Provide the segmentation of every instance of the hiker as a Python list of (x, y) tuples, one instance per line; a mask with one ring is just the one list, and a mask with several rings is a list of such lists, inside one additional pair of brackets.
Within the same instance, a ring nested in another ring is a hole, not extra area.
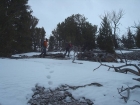
[(70, 49), (72, 46), (71, 42), (70, 40), (67, 44), (66, 42), (65, 52), (64, 56), (66, 56), (67, 52), (69, 54), (67, 55), (69, 58), (70, 50)]
[(42, 51), (40, 55), (41, 58), (42, 54), (44, 58), (46, 54), (46, 49), (48, 46), (48, 39), (47, 38), (41, 43)]

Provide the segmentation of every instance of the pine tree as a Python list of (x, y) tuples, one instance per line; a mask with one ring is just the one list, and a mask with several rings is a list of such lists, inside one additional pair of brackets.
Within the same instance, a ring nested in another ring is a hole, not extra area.
[(86, 50), (90, 50), (94, 48), (95, 48), (95, 36), (97, 31), (97, 27), (95, 24), (94, 27), (91, 23), (87, 22), (87, 20), (83, 15), (77, 14), (75, 15), (73, 15), (65, 19), (64, 22), (58, 24), (56, 29), (52, 32), (52, 36), (53, 35), (58, 46), (64, 46), (66, 41), (71, 41), (73, 45), (78, 46), (83, 46), (85, 51), (86, 48)]
[(31, 14), (32, 12), (29, 6), (27, 5), (28, 1), (29, 0), (17, 0), (19, 1), (13, 0), (0, 0), (0, 13), (1, 11), (0, 20), (0, 41), (0, 46), (1, 50), (0, 52), (0, 56), (9, 56), (15, 52), (19, 52), (18, 53), (30, 51), (32, 50), (32, 44), (31, 29), (30, 29), (32, 25), (32, 16)]
[(136, 37), (136, 45), (139, 49), (140, 47), (140, 28), (137, 28)]
[[(40, 51), (41, 50), (41, 44), (43, 43), (40, 43), (44, 40), (46, 32), (45, 31), (43, 27), (41, 28), (35, 27), (34, 29), (33, 27), (32, 34), (32, 40), (33, 50), (35, 51)], [(40, 49), (40, 50), (39, 50), (39, 49)]]
[(123, 48), (126, 48), (127, 46), (127, 37), (124, 35), (122, 35), (121, 41), (123, 44)]
[(0, 17), (0, 41), (0, 56), (9, 56), (14, 53), (17, 52), (19, 53), (31, 51), (32, 49), (32, 32), (33, 34), (35, 30), (31, 30), (31, 27), (33, 27), (33, 19), (34, 21), (32, 14), (32, 9), (31, 11), (30, 6), (27, 5), (28, 1), (29, 0), (1, 0), (0, 9), (1, 14)]
[(114, 53), (114, 47), (112, 39), (112, 30), (109, 22), (107, 16), (104, 16), (103, 20), (102, 18), (101, 26), (99, 30), (99, 34), (97, 38), (97, 42), (98, 46), (101, 50), (105, 50), (105, 51), (110, 53)]
[(127, 42), (126, 47), (130, 49), (134, 47), (134, 40), (133, 35), (129, 27), (127, 35)]
[(52, 51), (53, 50), (55, 45), (55, 41), (54, 36), (50, 36), (49, 41), (49, 49), (47, 50)]

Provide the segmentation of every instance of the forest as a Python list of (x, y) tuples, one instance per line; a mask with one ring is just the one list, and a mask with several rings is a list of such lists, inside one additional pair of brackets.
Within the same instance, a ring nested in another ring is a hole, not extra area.
[[(48, 40), (49, 45), (48, 50), (47, 57), (41, 58), (37, 55), (33, 54), (32, 56), (29, 56), (28, 53), (33, 52), (39, 54), (41, 50), (41, 43), (46, 37), (46, 32), (44, 27), (37, 27), (39, 20), (38, 18), (32, 15), (33, 11), (28, 3), (29, 0), (0, 0), (0, 52), (1, 74), (0, 72), (1, 80), (0, 91), (3, 95), (0, 95), (1, 99), (0, 105), (2, 105), (1, 102), (7, 103), (7, 102), (11, 104), (10, 101), (17, 104), (17, 100), (21, 104), (25, 104), (23, 102), (28, 101), (27, 103), (31, 105), (74, 105), (90, 105), (97, 104), (101, 103), (101, 105), (106, 104), (106, 99), (109, 100), (107, 104), (112, 105), (112, 103), (118, 105), (118, 103), (122, 105), (126, 104), (131, 105), (132, 102), (140, 105), (139, 94), (139, 90), (134, 91), (135, 89), (140, 88), (139, 81), (140, 83), (140, 67), (139, 69), (140, 64), (139, 59), (140, 61), (140, 22), (136, 23), (132, 26), (128, 26), (127, 30), (127, 34), (121, 35), (119, 33), (120, 20), (125, 16), (124, 10), (120, 9), (118, 12), (114, 11), (105, 13), (100, 15), (101, 22), (99, 27), (95, 24), (91, 24), (87, 19), (87, 17), (78, 13), (70, 16), (66, 17), (63, 21), (56, 24), (56, 28), (52, 30), (52, 32)], [(65, 44), (70, 41), (71, 41), (73, 47), (72, 48), (73, 52), (71, 51), (70, 57), (65, 57), (63, 53), (64, 53), (65, 49)], [(28, 90), (36, 83), (35, 87), (31, 89), (34, 93), (25, 99), (24, 94), (32, 93)], [(71, 92), (77, 91), (76, 95), (82, 94), (84, 96), (77, 100)], [(40, 84), (46, 84), (53, 87), (53, 89), (38, 85)], [(126, 50), (131, 52), (127, 53), (123, 53), (122, 51), (126, 51)], [(132, 32), (132, 29), (135, 29), (135, 33)], [(117, 50), (121, 52), (121, 53), (117, 53)], [(9, 98), (4, 99), (5, 96)], [(116, 95), (116, 89), (118, 93)], [(90, 98), (87, 98), (88, 94)], [(77, 89), (82, 89), (80, 91)], [(122, 94), (125, 92), (127, 94)], [(15, 55), (19, 55), (18, 57)], [(93, 85), (95, 88), (93, 89)], [(90, 61), (92, 62), (85, 62)], [(127, 85), (124, 87), (122, 86)]]
[[(72, 15), (68, 17), (62, 22), (58, 23), (49, 38), (49, 46), (48, 51), (63, 51), (66, 42), (71, 41), (74, 46), (81, 47), (83, 52), (84, 51), (91, 51), (94, 49), (99, 49), (104, 50), (109, 53), (114, 53), (115, 49), (124, 49), (139, 48), (140, 46), (140, 23), (134, 23), (134, 27), (128, 26), (127, 31), (127, 35), (122, 35), (121, 38), (118, 33), (120, 21), (123, 16), (125, 16), (124, 12), (121, 8), (118, 12), (114, 11), (110, 12), (104, 14), (99, 17), (101, 20), (101, 26), (99, 27), (90, 23), (85, 16), (78, 13)], [(42, 27), (37, 27), (38, 22), (39, 24), (39, 19), (31, 14), (34, 12), (28, 4), (28, 0), (20, 0), (16, 1), (12, 0), (1, 0), (0, 3), (0, 9), (1, 13), (0, 18), (0, 49), (0, 56), (3, 57), (10, 57), (12, 54), (29, 52), (34, 51), (40, 51), (41, 45), (41, 41), (45, 39), (46, 34), (45, 29)], [(135, 33), (132, 33), (131, 28), (135, 28)]]

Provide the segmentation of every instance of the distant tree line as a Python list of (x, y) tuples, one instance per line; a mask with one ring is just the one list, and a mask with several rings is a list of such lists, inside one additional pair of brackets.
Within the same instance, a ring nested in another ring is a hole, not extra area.
[(32, 12), (34, 12), (31, 10), (29, 5), (27, 5), (28, 1), (29, 0), (0, 0), (0, 56), (6, 56), (4, 57), (10, 56), (15, 53), (20, 53), (32, 51), (36, 51), (38, 46), (40, 45), (40, 40), (45, 37), (45, 32), (44, 28), (39, 28), (35, 26), (38, 24), (38, 20), (36, 17), (32, 16)]
[[(49, 51), (60, 50), (64, 50), (65, 44), (66, 42), (71, 41), (73, 45), (78, 46), (76, 47), (81, 47), (83, 51), (87, 50), (88, 51), (97, 48), (104, 50), (110, 53), (114, 53), (114, 50), (118, 48), (127, 48), (129, 49), (135, 47), (139, 47), (140, 49), (140, 23), (133, 26), (136, 30), (135, 34), (132, 33), (131, 28), (133, 27), (129, 27), (128, 30), (127, 35), (122, 35), (121, 39), (118, 36), (117, 31), (119, 28), (119, 22), (121, 18), (122, 18), (124, 14), (123, 10), (119, 10), (119, 12), (118, 13), (114, 11), (107, 13), (103, 16), (99, 17), (101, 18), (101, 25), (98, 29), (98, 25), (94, 25), (87, 21), (87, 19), (84, 15), (78, 14), (74, 14), (68, 17), (62, 22), (57, 24), (57, 27), (53, 30), (51, 35), (49, 39)], [(35, 16), (32, 16), (32, 11), (29, 5), (27, 5), (28, 1), (29, 0), (0, 0), (0, 52), (0, 56), (3, 56), (8, 57), (15, 53), (21, 53), (33, 51), (37, 51), (39, 50), (41, 46), (41, 42), (44, 38), (46, 33), (43, 27), (41, 28), (37, 27), (37, 25), (39, 21)]]
[(98, 48), (102, 50), (105, 50), (106, 52), (113, 53), (115, 52), (115, 49), (126, 48), (130, 49), (136, 47), (140, 48), (140, 25), (135, 25), (136, 31), (135, 35), (134, 33), (133, 35), (129, 26), (128, 31), (126, 35), (122, 35), (122, 38), (118, 37), (117, 31), (119, 28), (119, 22), (121, 18), (122, 18), (124, 14), (123, 10), (119, 10), (119, 12), (112, 11), (111, 13), (106, 13), (105, 15), (100, 17), (102, 21), (101, 22), (101, 26), (99, 27), (99, 31), (97, 25), (93, 25), (87, 21), (87, 18), (80, 14), (76, 14), (66, 18), (63, 22), (57, 24), (57, 28), (52, 31), (52, 34), (49, 39), (49, 49), (50, 51), (55, 50), (63, 50), (64, 47), (66, 42), (71, 41), (73, 45), (82, 47), (82, 51), (89, 50), (87, 51), (92, 50), (96, 48)]
[(52, 32), (52, 36), (50, 38), (49, 50), (55, 50), (53, 49), (59, 50), (63, 48), (64, 48), (66, 42), (70, 41), (74, 44), (72, 45), (78, 46), (82, 46), (84, 50), (85, 49), (89, 50), (95, 48), (95, 43), (97, 30), (97, 26), (95, 25), (93, 25), (87, 21), (87, 20), (83, 15), (77, 14), (75, 15), (73, 15), (67, 18), (66, 18), (64, 22), (58, 24), (56, 30), (55, 28)]

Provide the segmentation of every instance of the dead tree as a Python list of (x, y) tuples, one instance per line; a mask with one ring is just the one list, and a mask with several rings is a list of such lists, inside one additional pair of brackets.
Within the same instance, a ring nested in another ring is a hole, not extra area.
[[(118, 29), (120, 28), (118, 27), (120, 24), (120, 20), (124, 15), (125, 14), (123, 9), (120, 9), (118, 13), (115, 11), (105, 13), (105, 16), (110, 20), (108, 21), (112, 24), (113, 34), (113, 39), (115, 48), (118, 48), (117, 39), (117, 35), (116, 37), (117, 33), (116, 35), (117, 28)], [(100, 16), (101, 19), (104, 19), (102, 18), (104, 17)]]
[[(116, 71), (114, 72), (125, 73), (127, 74), (127, 72), (130, 72), (138, 76), (140, 76), (140, 69), (137, 65), (133, 64), (127, 64), (120, 66), (117, 67), (111, 66), (104, 64), (103, 65), (100, 61), (100, 66), (94, 69), (93, 71), (97, 69), (101, 66), (104, 66), (109, 67), (108, 71), (111, 67), (112, 68)], [(135, 70), (128, 68), (123, 68), (125, 67), (129, 67), (127, 66), (132, 66), (136, 68), (137, 70), (136, 72)]]
[[(103, 65), (101, 61), (100, 64), (97, 68), (96, 68), (92, 71), (96, 70), (102, 66), (105, 66), (109, 68), (108, 70), (111, 68), (113, 68), (115, 72), (124, 73), (128, 74), (126, 73), (129, 72), (130, 72), (138, 76), (140, 76), (140, 68), (135, 64), (129, 64), (128, 65), (127, 60), (125, 57), (125, 61), (126, 63), (125, 64), (117, 67), (111, 66), (104, 64)], [(120, 95), (122, 100), (123, 99), (127, 104), (128, 99), (129, 101), (130, 94), (130, 90), (132, 90), (136, 88), (140, 88), (140, 85), (136, 85), (131, 87), (128, 86), (128, 88), (123, 88), (123, 86), (120, 88), (118, 88), (118, 92)], [(129, 68), (129, 66), (131, 66), (135, 67), (137, 71), (134, 70)], [(132, 79), (140, 82), (140, 78), (134, 78)], [(128, 95), (124, 95), (121, 93), (126, 92), (127, 94)], [(139, 102), (135, 100), (134, 101), (140, 104), (140, 102)], [(124, 57), (123, 53), (122, 54)]]
[(119, 22), (122, 17), (123, 17), (124, 13), (124, 12), (121, 8), (117, 14), (116, 11), (112, 11), (111, 15), (110, 13), (111, 17), (111, 22), (112, 20), (114, 27), (113, 25), (114, 33), (114, 37), (116, 35), (116, 31), (118, 27), (120, 24)]
[(130, 26), (133, 28), (135, 28), (139, 30), (140, 28), (140, 21), (137, 25), (134, 21), (134, 26)]

